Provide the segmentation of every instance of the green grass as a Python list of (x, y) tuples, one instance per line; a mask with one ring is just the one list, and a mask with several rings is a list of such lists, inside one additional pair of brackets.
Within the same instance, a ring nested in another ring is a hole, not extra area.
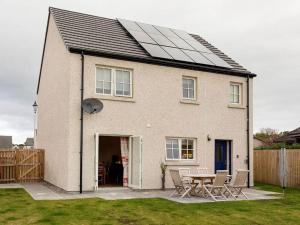
[[(136, 224), (140, 225), (147, 224), (230, 224), (281, 224), (300, 224), (300, 190), (292, 189), (287, 189), (284, 198), (275, 200), (245, 201), (209, 203), (201, 204), (181, 204), (162, 199), (143, 199), (127, 200), (109, 201), (98, 199), (65, 200), (61, 201), (35, 201), (22, 189), (0, 189), (0, 224), (87, 224)], [(259, 184), (258, 187), (262, 189), (271, 191), (282, 192), (281, 188), (272, 186)]]

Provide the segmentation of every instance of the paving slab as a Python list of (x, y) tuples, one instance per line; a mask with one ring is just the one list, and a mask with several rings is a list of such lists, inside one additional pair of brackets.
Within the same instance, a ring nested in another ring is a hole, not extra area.
[[(95, 198), (99, 198), (107, 200), (133, 199), (154, 198), (161, 198), (181, 203), (200, 203), (213, 202), (213, 200), (209, 198), (192, 197), (188, 198), (181, 198), (176, 196), (172, 197), (169, 197), (173, 190), (140, 190), (136, 191), (129, 188), (123, 187), (101, 188), (99, 190), (92, 192), (85, 192), (81, 194), (77, 192), (67, 192), (65, 191), (43, 182), (39, 183), (35, 183), (13, 184), (0, 184), (0, 188), (23, 188), (30, 194), (33, 199), (38, 200), (63, 200), (74, 199)], [(264, 191), (252, 188), (251, 188), (244, 191), (249, 198), (249, 200), (261, 200), (276, 199), (281, 197), (282, 195), (279, 193)], [(229, 199), (229, 201), (237, 201), (233, 199)], [(246, 200), (241, 198), (240, 200)]]

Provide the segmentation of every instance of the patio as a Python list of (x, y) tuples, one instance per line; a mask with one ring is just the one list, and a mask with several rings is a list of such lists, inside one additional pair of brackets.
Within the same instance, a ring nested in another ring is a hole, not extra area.
[[(0, 184), (0, 188), (24, 188), (31, 197), (35, 200), (57, 200), (76, 199), (95, 198), (99, 198), (107, 200), (135, 199), (156, 198), (161, 198), (180, 203), (201, 203), (214, 202), (212, 199), (208, 198), (193, 197), (181, 198), (175, 196), (173, 197), (169, 197), (173, 190), (141, 190), (137, 191), (126, 188), (121, 187), (113, 188), (102, 188), (95, 192), (86, 192), (82, 194), (75, 192), (74, 193), (66, 192), (44, 182), (38, 183), (11, 184)], [(259, 190), (252, 188), (243, 190), (251, 200), (261, 200), (276, 199), (281, 198), (281, 194), (275, 192), (271, 192)], [(231, 199), (227, 201), (246, 201), (241, 199), (237, 200)]]

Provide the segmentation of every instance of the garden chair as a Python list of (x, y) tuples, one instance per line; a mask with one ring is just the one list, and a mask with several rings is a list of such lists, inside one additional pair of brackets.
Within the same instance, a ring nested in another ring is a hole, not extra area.
[(171, 197), (176, 194), (180, 195), (181, 198), (185, 197), (187, 195), (189, 197), (190, 197), (190, 193), (192, 189), (192, 184), (189, 182), (183, 182), (180, 175), (179, 170), (172, 170), (171, 168), (170, 173), (174, 186), (175, 186), (175, 191), (169, 196)]
[(228, 188), (225, 186), (225, 182), (228, 174), (229, 173), (228, 170), (218, 170), (216, 174), (216, 176), (212, 184), (205, 184), (203, 187), (205, 194), (206, 194), (211, 197), (214, 201), (217, 201), (217, 198), (221, 198), (226, 199), (226, 197), (223, 193), (225, 188), (226, 189)]
[(190, 168), (178, 168), (179, 173), (181, 178), (183, 182), (187, 182), (188, 183), (192, 182), (192, 179), (188, 177), (185, 177), (183, 176), (191, 173)]
[(226, 185), (227, 188), (226, 189), (224, 193), (227, 196), (231, 195), (232, 196), (236, 199), (240, 196), (244, 196), (247, 200), (248, 198), (244, 192), (243, 193), (243, 189), (247, 187), (246, 182), (249, 171), (250, 170), (246, 170), (238, 169), (234, 181), (231, 183)]
[(208, 168), (204, 167), (198, 167), (197, 169), (197, 173), (200, 174), (208, 174)]

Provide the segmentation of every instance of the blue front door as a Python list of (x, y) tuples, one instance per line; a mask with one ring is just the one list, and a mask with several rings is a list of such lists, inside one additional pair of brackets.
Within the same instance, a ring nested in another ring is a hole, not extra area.
[(215, 173), (218, 170), (226, 170), (228, 169), (227, 164), (227, 141), (223, 140), (216, 140), (215, 143)]

